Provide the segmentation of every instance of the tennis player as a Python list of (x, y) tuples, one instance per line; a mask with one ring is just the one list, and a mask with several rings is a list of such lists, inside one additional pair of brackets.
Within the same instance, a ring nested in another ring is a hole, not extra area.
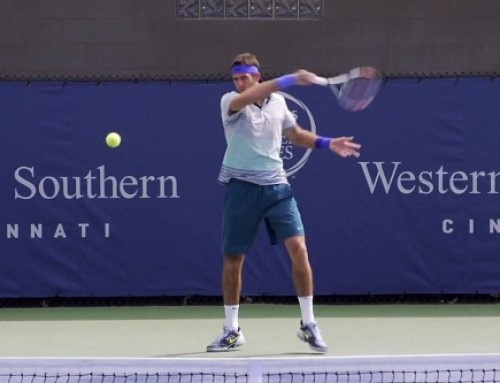
[(222, 282), (225, 319), (222, 334), (206, 347), (208, 352), (230, 351), (242, 346), (245, 340), (238, 321), (242, 271), (245, 255), (253, 244), (260, 223), (264, 221), (272, 244), (283, 243), (291, 259), (293, 280), (300, 306), (301, 318), (298, 337), (316, 351), (323, 353), (327, 351), (327, 345), (323, 339), (313, 312), (313, 278), (307, 250), (303, 224), (292, 190), (287, 180), (280, 153), (283, 135), (295, 145), (304, 147), (330, 150), (342, 157), (359, 156), (360, 145), (354, 142), (352, 137), (331, 138), (318, 136), (298, 126), (293, 115), (288, 109), (283, 97), (275, 92), (295, 85), (312, 85), (315, 74), (303, 70), (267, 81), (262, 81), (258, 61), (255, 55), (243, 52), (234, 59), (231, 66), (232, 77), (236, 90), (223, 95), (221, 101), (221, 113), (227, 146), (218, 180), (227, 186), (222, 228), (222, 251), (224, 255)]

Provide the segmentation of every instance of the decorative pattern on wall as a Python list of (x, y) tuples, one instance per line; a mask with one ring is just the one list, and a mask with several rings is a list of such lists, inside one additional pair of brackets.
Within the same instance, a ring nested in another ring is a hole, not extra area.
[(176, 9), (176, 15), (178, 19), (264, 19), (262, 20), (291, 19), (302, 20), (319, 19), (323, 18), (324, 0), (177, 0)]

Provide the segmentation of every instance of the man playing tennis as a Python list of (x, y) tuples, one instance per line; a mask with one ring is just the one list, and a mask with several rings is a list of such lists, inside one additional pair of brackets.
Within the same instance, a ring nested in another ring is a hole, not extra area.
[(280, 153), (283, 135), (295, 145), (309, 148), (328, 149), (342, 157), (359, 156), (360, 145), (353, 142), (353, 137), (328, 138), (319, 136), (298, 126), (292, 113), (288, 110), (284, 98), (275, 92), (294, 85), (312, 85), (316, 76), (310, 72), (303, 70), (262, 83), (258, 60), (254, 54), (242, 53), (235, 58), (231, 66), (232, 78), (237, 91), (224, 94), (221, 100), (221, 112), (227, 146), (218, 180), (227, 186), (222, 228), (223, 274), (223, 296), (225, 315), (223, 331), (207, 348), (207, 352), (231, 351), (243, 345), (245, 340), (238, 323), (238, 316), (242, 269), (245, 255), (253, 244), (261, 220), (265, 222), (272, 244), (282, 241), (291, 259), (293, 279), (301, 311), (301, 318), (298, 337), (317, 352), (327, 352), (327, 346), (321, 335), (313, 313), (313, 280), (302, 221), (292, 190), (287, 180)]

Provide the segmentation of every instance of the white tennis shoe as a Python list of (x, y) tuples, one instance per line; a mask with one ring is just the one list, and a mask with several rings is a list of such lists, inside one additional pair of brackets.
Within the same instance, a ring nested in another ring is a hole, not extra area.
[(223, 326), (223, 331), (221, 335), (216, 338), (212, 343), (207, 346), (207, 352), (219, 352), (232, 351), (244, 345), (245, 339), (242, 332), (240, 328), (238, 328), (238, 331), (231, 330)]
[(327, 353), (327, 344), (323, 339), (319, 328), (316, 322), (305, 325), (304, 326), (301, 320), (299, 332), (296, 334), (301, 340), (309, 344), (310, 348), (318, 352), (323, 353)]

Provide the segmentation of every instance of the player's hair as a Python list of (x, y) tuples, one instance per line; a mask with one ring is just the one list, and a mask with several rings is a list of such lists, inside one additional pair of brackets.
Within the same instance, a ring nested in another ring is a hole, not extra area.
[(236, 56), (233, 60), (231, 64), (231, 68), (237, 65), (253, 65), (259, 68), (260, 66), (259, 62), (256, 56), (250, 53), (246, 52), (247, 53), (242, 53)]

